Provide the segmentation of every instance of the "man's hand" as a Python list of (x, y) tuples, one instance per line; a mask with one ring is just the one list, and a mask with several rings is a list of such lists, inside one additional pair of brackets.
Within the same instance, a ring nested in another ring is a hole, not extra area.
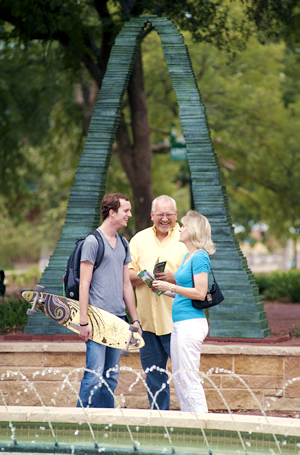
[(88, 339), (92, 337), (92, 328), (89, 324), (85, 326), (80, 326), (80, 332), (79, 334), (80, 338), (84, 340), (84, 341), (88, 341)]
[[(139, 327), (138, 333), (142, 336), (143, 333), (141, 328), (140, 325), (139, 321), (137, 320), (131, 325), (137, 326), (135, 327)], [(133, 334), (134, 336), (134, 333)]]
[(175, 284), (176, 283), (174, 278), (174, 274), (170, 271), (167, 269), (165, 269), (165, 271), (160, 273), (156, 273), (155, 278), (155, 279), (163, 281), (167, 281), (167, 282)]
[(132, 286), (139, 286), (145, 283), (143, 281), (140, 277), (137, 276), (137, 271), (133, 269), (129, 269), (129, 273), (130, 279)]

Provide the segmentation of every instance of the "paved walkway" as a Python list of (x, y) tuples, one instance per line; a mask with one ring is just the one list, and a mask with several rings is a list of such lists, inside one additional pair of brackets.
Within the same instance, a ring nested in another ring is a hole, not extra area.
[(206, 338), (205, 343), (213, 343), (211, 344), (220, 343), (247, 343), (271, 345), (275, 345), (300, 346), (300, 337), (296, 338), (293, 334), (296, 325), (300, 335), (300, 303), (291, 303), (271, 302), (269, 301), (264, 303), (264, 309), (267, 315), (268, 322), (268, 326), (271, 330), (271, 336), (264, 339), (255, 339), (233, 338), (229, 339), (221, 338)]

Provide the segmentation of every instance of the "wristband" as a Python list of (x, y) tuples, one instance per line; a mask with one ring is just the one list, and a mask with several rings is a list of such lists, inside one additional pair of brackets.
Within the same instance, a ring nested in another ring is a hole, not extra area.
[(140, 325), (140, 321), (139, 320), (135, 320), (130, 323), (133, 324), (134, 322), (138, 322)]
[(84, 327), (90, 324), (88, 323), (84, 324), (80, 324), (80, 327)]

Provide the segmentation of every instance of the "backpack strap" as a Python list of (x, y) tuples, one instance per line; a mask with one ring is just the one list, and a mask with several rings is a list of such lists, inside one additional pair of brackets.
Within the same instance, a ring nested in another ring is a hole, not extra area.
[(125, 253), (126, 253), (124, 261), (124, 265), (125, 263), (125, 262), (129, 248), (128, 242), (126, 240), (123, 236), (118, 233), (117, 234), (121, 240), (125, 249)]
[(93, 231), (88, 235), (94, 235), (98, 242), (98, 250), (96, 260), (94, 266), (94, 270), (98, 268), (102, 260), (104, 255), (105, 247), (102, 236), (101, 235), (97, 229)]
[[(97, 257), (94, 266), (94, 270), (98, 268), (103, 258), (105, 250), (105, 246), (101, 235), (97, 229), (93, 231), (88, 235), (94, 235), (97, 240), (98, 240), (98, 248)], [(124, 237), (118, 233), (117, 234), (121, 240), (125, 249), (126, 255), (127, 257), (128, 249), (128, 244)], [(125, 263), (126, 258), (125, 256), (124, 265)]]

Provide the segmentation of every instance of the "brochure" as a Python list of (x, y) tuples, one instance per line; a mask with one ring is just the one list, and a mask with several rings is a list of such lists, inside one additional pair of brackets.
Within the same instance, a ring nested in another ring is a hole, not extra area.
[[(151, 290), (152, 290), (159, 296), (165, 292), (163, 291), (156, 291), (152, 284), (155, 278), (146, 270), (143, 270), (137, 274)], [(166, 265), (166, 261), (162, 261), (164, 262), (158, 262), (155, 264), (153, 272), (153, 273), (155, 277), (156, 273), (160, 273), (164, 271)]]
[(158, 259), (154, 267), (153, 272), (155, 278), (156, 274), (156, 273), (160, 273), (164, 272), (167, 261), (159, 262), (158, 263)]

